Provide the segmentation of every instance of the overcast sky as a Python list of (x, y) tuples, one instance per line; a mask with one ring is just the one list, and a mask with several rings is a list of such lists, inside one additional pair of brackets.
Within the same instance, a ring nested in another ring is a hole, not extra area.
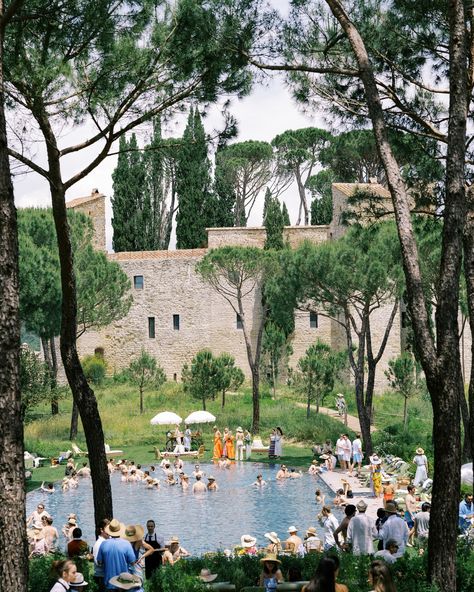
[[(316, 116), (311, 119), (300, 111), (280, 78), (273, 74), (265, 85), (256, 86), (250, 95), (240, 100), (234, 99), (229, 110), (237, 119), (239, 132), (238, 136), (234, 141), (254, 140), (271, 141), (277, 134), (287, 130), (310, 126), (322, 126), (322, 120)], [(110, 156), (90, 174), (68, 191), (67, 200), (89, 195), (92, 189), (96, 188), (107, 196), (107, 218), (107, 248), (111, 250), (111, 231), (110, 218), (111, 214), (110, 197), (112, 193), (112, 173), (116, 165), (117, 156)], [(18, 207), (33, 206), (50, 206), (51, 202), (47, 182), (35, 173), (14, 176), (15, 200)], [(69, 159), (63, 159), (63, 179), (67, 179), (90, 161), (92, 152), (83, 151), (72, 155)], [(92, 127), (82, 126), (71, 130), (60, 138), (60, 146), (66, 146), (90, 136), (94, 131)], [(223, 124), (219, 108), (212, 108), (204, 120), (206, 131), (211, 134), (214, 129), (221, 129)], [(298, 200), (295, 189), (291, 187), (282, 197), (287, 204), (292, 222), (297, 218)], [(168, 129), (164, 131), (164, 135), (180, 136), (184, 128), (186, 116), (183, 116), (169, 124)], [(249, 225), (261, 225), (263, 199), (259, 199), (260, 207), (256, 205), (249, 221)], [(44, 165), (44, 152), (39, 148), (34, 160)], [(145, 130), (138, 130), (139, 141), (145, 142)], [(275, 0), (274, 4), (280, 7), (286, 4), (286, 0)]]

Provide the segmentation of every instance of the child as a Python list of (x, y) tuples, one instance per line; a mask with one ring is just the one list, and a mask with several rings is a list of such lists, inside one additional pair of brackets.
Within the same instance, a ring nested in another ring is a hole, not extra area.
[(387, 501), (391, 501), (394, 500), (395, 493), (395, 489), (392, 483), (388, 479), (383, 481), (383, 488), (384, 508), (386, 505)]

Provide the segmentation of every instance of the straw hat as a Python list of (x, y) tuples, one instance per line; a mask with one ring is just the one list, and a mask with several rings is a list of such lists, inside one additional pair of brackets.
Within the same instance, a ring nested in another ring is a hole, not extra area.
[(84, 578), (83, 574), (79, 572), (76, 572), (75, 579), (71, 582), (69, 583), (74, 587), (79, 587), (86, 586), (89, 584), (88, 583)]
[(141, 587), (142, 583), (140, 578), (137, 576), (129, 573), (123, 572), (117, 576), (113, 577), (109, 580), (109, 584), (110, 584), (120, 589), (128, 590), (137, 587)]
[(144, 533), (144, 528), (140, 525), (126, 525), (125, 530), (123, 537), (130, 542), (135, 542), (143, 539)]
[(33, 528), (33, 538), (38, 541), (44, 539), (44, 535), (42, 529)]
[(205, 568), (203, 568), (200, 573), (199, 578), (202, 581), (208, 583), (213, 581), (217, 578), (217, 574), (212, 574), (210, 570)]
[(390, 500), (386, 502), (385, 508), (385, 512), (388, 513), (394, 514), (398, 513), (398, 509), (396, 503)]
[(169, 540), (170, 545), (175, 544), (179, 544), (180, 542), (178, 537), (177, 536), (173, 536), (172, 538), (171, 536), (170, 542)]
[(416, 454), (419, 455), (423, 455), (424, 453), (424, 449), (420, 447), (419, 446), (416, 450)]
[(327, 460), (329, 459), (329, 455), (325, 454), (323, 454), (318, 457), (322, 460)]
[(114, 537), (123, 537), (125, 530), (125, 525), (117, 520), (118, 519), (112, 519), (110, 523), (104, 528), (104, 530), (109, 536)]
[(68, 519), (68, 524), (72, 526), (76, 526), (77, 525), (77, 521), (76, 519), (71, 517), (71, 518)]
[(243, 432), (243, 431), (241, 427), (239, 427), (241, 426), (237, 427), (236, 432), (244, 433)]
[(277, 557), (275, 554), (268, 554), (259, 560), (263, 563), (264, 562), (271, 562), (279, 564), (281, 564), (281, 562)]
[(365, 512), (368, 506), (367, 505), (364, 500), (360, 500), (356, 505), (357, 510), (360, 512)]
[(256, 545), (257, 540), (256, 538), (251, 536), (252, 535), (242, 535), (241, 538), (241, 546), (245, 548), (250, 548)]
[(312, 464), (314, 465), (318, 465), (319, 464), (318, 461), (314, 460), (312, 460)]
[(306, 535), (316, 536), (317, 538), (317, 532), (315, 527), (309, 527), (306, 532)]
[(208, 480), (209, 481), (215, 481), (215, 477), (211, 475), (207, 478)]
[(381, 464), (381, 461), (377, 454), (374, 453), (373, 455), (369, 457), (370, 463), (376, 465)]
[(273, 543), (277, 544), (280, 543), (280, 539), (278, 537), (276, 532), (272, 531), (264, 534), (264, 537), (268, 539)]
[(291, 533), (295, 533), (299, 531), (298, 530), (295, 526), (291, 525), (288, 529), (288, 531), (291, 535)]

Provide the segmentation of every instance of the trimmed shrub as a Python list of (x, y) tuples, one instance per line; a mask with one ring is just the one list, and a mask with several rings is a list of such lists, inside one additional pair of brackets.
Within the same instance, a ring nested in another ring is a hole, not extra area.
[(106, 371), (106, 365), (105, 361), (102, 356), (93, 355), (89, 355), (84, 357), (81, 362), (84, 373), (88, 381), (89, 381), (96, 385), (101, 385), (105, 377)]

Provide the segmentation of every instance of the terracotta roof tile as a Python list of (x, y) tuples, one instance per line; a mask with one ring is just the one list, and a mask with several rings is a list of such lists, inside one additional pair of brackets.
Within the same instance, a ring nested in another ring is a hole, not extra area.
[(110, 253), (108, 255), (109, 259), (116, 261), (141, 260), (167, 259), (172, 260), (180, 259), (197, 258), (203, 257), (208, 251), (208, 249), (202, 248), (200, 249), (189, 249), (173, 250), (165, 251), (167, 250), (147, 251), (128, 252)]
[(100, 193), (94, 193), (94, 194), (84, 197), (76, 198), (72, 200), (67, 202), (66, 205), (67, 208), (72, 208), (76, 207), (103, 197), (104, 197), (104, 194)]
[(333, 187), (334, 187), (349, 197), (353, 195), (357, 190), (369, 191), (381, 197), (386, 198), (391, 198), (390, 192), (384, 187), (380, 184), (376, 183), (333, 183)]

